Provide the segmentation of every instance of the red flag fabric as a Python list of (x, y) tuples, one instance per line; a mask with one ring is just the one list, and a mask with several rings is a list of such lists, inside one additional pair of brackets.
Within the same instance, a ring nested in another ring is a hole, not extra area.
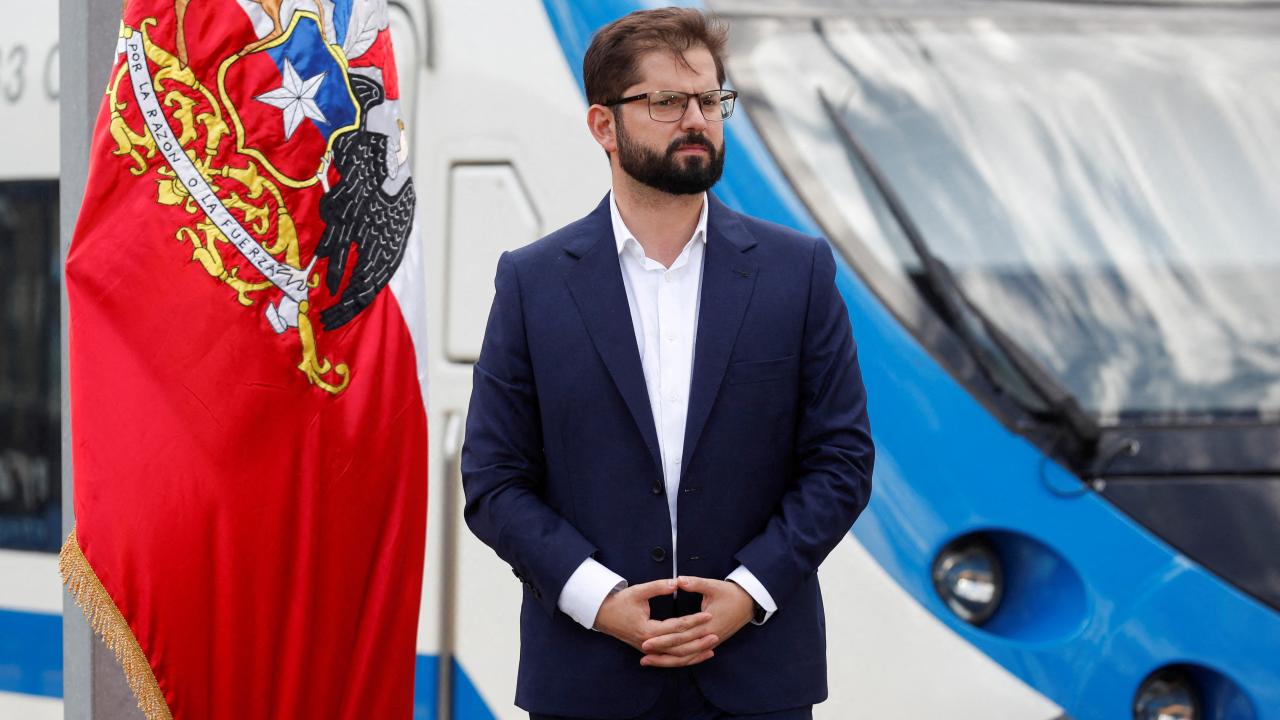
[(330, 3), (130, 0), (92, 146), (88, 186), (66, 265), (70, 321), (70, 403), (76, 523), (60, 558), (64, 579), (94, 627), (115, 651), (147, 718), (410, 718), (426, 517), (426, 423), (421, 368), (422, 270), (415, 225), (415, 196), (389, 43), (385, 2), (342, 0)]

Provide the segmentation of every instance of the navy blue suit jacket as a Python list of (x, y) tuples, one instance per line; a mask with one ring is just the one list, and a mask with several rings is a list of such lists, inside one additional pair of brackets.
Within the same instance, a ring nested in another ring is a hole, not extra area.
[[(590, 555), (634, 584), (672, 576), (671, 528), (655, 428), (617, 255), (607, 198), (590, 215), (524, 248), (503, 255), (498, 265), (495, 297), (475, 374), (462, 459), (466, 522), (475, 534), (509, 564), (524, 586), (516, 704), (533, 712), (606, 718), (632, 717), (651, 706), (661, 689), (660, 669), (641, 667), (639, 651), (609, 636), (585, 629), (556, 608), (559, 595), (570, 574)], [(874, 452), (868, 426), (865, 395), (846, 309), (834, 285), (834, 260), (828, 243), (732, 211), (709, 194), (708, 229), (677, 513), (680, 573), (722, 580), (741, 562), (763, 583), (780, 608), (764, 625), (747, 625), (692, 671), (703, 694), (721, 709), (735, 713), (762, 712), (820, 702), (826, 697), (825, 620), (816, 570), (864, 508), (869, 498)], [(682, 593), (650, 601), (658, 620), (699, 611), (701, 595)]]

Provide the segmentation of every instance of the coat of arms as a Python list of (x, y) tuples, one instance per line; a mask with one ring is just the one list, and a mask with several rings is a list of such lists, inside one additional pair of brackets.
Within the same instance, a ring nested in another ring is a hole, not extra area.
[(353, 321), (385, 288), (401, 262), (413, 226), (416, 197), (408, 168), (409, 155), (395, 86), (388, 88), (380, 70), (391, 58), (384, 2), (351, 0), (309, 4), (265, 0), (239, 3), (249, 10), (256, 36), (215, 64), (217, 77), (199, 77), (191, 68), (185, 23), (189, 2), (178, 0), (172, 49), (152, 38), (158, 20), (145, 18), (134, 27), (123, 23), (117, 51), (124, 57), (108, 87), (114, 154), (130, 161), (132, 175), (155, 179), (157, 203), (184, 209), (187, 220), (176, 227), (173, 237), (191, 248), (190, 257), (246, 308), (261, 307), (264, 324), (280, 336), (296, 331), (300, 370), (313, 385), (336, 395), (351, 382), (349, 364), (324, 356), (317, 339)]

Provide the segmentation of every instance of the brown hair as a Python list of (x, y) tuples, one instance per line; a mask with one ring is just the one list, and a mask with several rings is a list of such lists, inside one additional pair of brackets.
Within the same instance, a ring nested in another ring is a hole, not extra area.
[(624, 90), (637, 82), (638, 60), (643, 54), (657, 50), (669, 51), (687, 66), (684, 53), (695, 47), (705, 47), (714, 59), (718, 83), (722, 88), (725, 78), (723, 55), (727, 39), (727, 26), (717, 18), (689, 8), (661, 8), (633, 12), (603, 27), (595, 35), (583, 59), (583, 77), (588, 104), (602, 104), (619, 98)]

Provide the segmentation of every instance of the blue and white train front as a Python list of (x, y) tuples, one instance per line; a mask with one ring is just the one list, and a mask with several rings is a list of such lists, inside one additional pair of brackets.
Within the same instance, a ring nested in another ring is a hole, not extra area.
[[(866, 643), (866, 623), (842, 621), (849, 614), (900, 623), (887, 595), (861, 591), (875, 571), (835, 554), (819, 573), (828, 589), (834, 716), (981, 717), (1166, 718), (1280, 718), (1280, 316), (1273, 295), (1280, 282), (1280, 76), (1279, 15), (1274, 8), (1057, 4), (717, 0), (708, 4), (732, 24), (729, 73), (744, 112), (728, 126), (729, 162), (718, 193), (742, 210), (828, 237), (847, 261), (838, 279), (858, 338), (879, 455), (872, 503), (853, 531), (856, 545), (940, 623), (1047, 703), (1018, 705), (1016, 684), (992, 680), (977, 702), (950, 679), (971, 674), (968, 657), (922, 621), (893, 643)], [(545, 3), (572, 67), (579, 65), (588, 29), (647, 3), (599, 3), (588, 9)], [(891, 688), (898, 704), (873, 711), (877, 687)], [(871, 652), (879, 669), (841, 658)], [(841, 684), (856, 685), (862, 698), (843, 698)]]

